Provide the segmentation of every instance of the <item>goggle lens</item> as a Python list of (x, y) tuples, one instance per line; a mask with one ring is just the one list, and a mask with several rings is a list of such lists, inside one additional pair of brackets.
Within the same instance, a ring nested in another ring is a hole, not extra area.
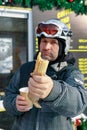
[(44, 32), (49, 35), (55, 35), (58, 31), (58, 27), (56, 25), (50, 24), (46, 24), (40, 23), (38, 26), (37, 30), (36, 30), (39, 35), (40, 33)]

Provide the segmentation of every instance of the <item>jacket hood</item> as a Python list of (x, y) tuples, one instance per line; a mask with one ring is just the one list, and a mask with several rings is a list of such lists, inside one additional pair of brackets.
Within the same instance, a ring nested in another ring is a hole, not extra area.
[(69, 52), (68, 54), (64, 56), (61, 60), (57, 59), (54, 61), (50, 61), (49, 65), (51, 65), (56, 63), (60, 64), (57, 66), (60, 66), (61, 62), (67, 62), (67, 64), (71, 64), (74, 65), (75, 63), (75, 58), (74, 58), (72, 53)]
[(68, 55), (65, 56), (63, 60), (64, 61), (65, 61), (69, 64), (70, 64), (74, 65), (75, 63), (75, 58), (74, 58), (72, 53), (69, 52)]

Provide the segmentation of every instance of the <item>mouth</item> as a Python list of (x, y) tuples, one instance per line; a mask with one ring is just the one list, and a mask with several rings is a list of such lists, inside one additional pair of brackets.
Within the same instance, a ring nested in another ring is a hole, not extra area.
[(50, 58), (50, 54), (47, 52), (42, 52), (42, 58), (45, 59), (49, 60)]

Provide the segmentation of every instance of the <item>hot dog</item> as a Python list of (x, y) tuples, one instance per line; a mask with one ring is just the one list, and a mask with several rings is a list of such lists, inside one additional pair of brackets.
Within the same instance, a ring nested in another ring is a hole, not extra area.
[[(36, 62), (34, 71), (33, 72), (34, 75), (41, 75), (42, 76), (46, 74), (47, 69), (49, 62), (48, 60), (42, 58), (41, 56), (41, 52), (38, 53), (40, 54), (38, 54)], [(39, 99), (34, 98), (32, 95), (30, 97), (35, 107), (40, 108), (41, 108), (41, 106), (38, 102)]]

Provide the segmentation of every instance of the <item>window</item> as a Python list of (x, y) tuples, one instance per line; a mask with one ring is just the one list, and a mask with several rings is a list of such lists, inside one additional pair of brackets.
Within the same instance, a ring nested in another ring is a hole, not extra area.
[(33, 40), (32, 35), (33, 37), (32, 26), (32, 11), (28, 9), (29, 10), (15, 9), (14, 10), (12, 9), (4, 8), (0, 10), (0, 89), (1, 91), (8, 85), (9, 81), (16, 70), (24, 63), (28, 61), (34, 60), (33, 59)]

